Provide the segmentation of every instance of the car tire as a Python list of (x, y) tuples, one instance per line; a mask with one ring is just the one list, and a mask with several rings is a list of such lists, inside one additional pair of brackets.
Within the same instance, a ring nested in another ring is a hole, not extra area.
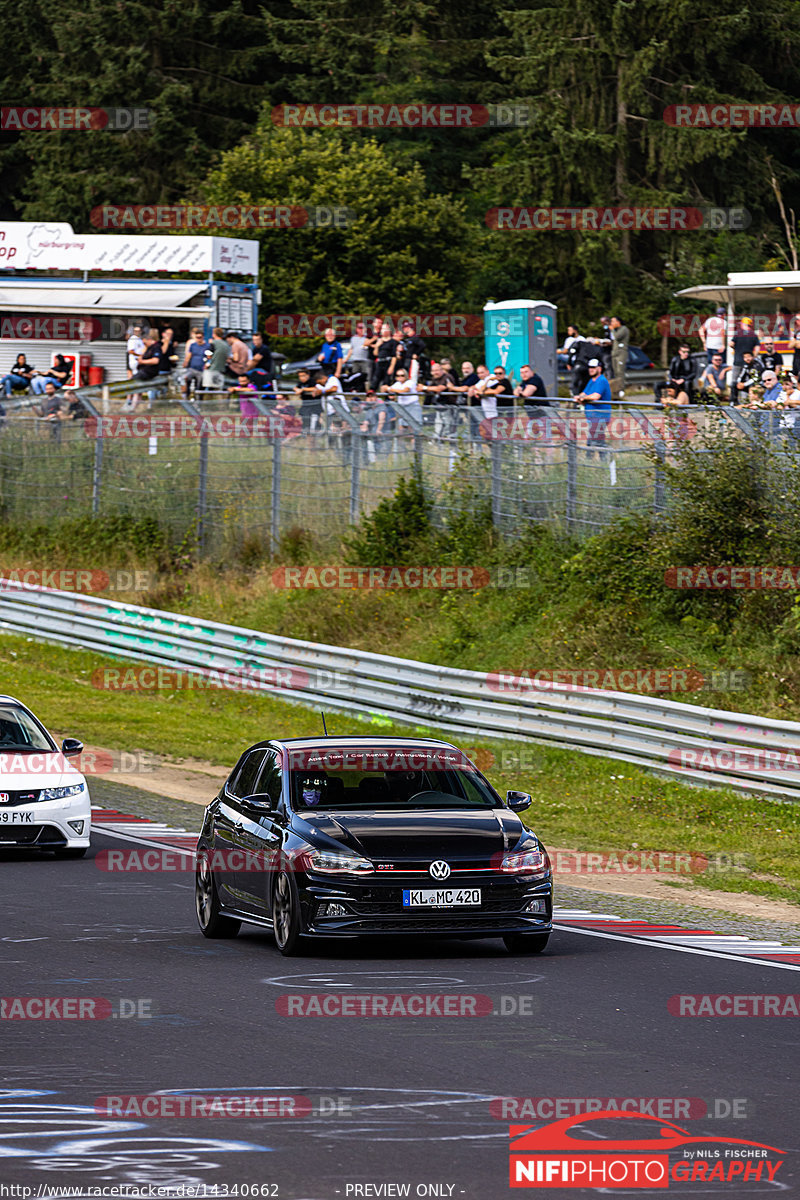
[(543, 934), (511, 934), (503, 937), (504, 944), (509, 952), (513, 954), (541, 954), (548, 944), (550, 933)]
[(208, 938), (231, 938), (237, 935), (241, 927), (241, 921), (222, 915), (213, 872), (207, 854), (201, 850), (198, 856), (195, 877), (195, 907), (198, 923), (204, 936)]
[(88, 847), (79, 847), (77, 848), (62, 848), (54, 850), (54, 857), (58, 859), (79, 859), (84, 857), (88, 851)]
[(276, 944), (281, 954), (288, 957), (299, 953), (302, 928), (299, 895), (296, 883), (292, 875), (284, 870), (277, 875), (273, 891), (272, 905), (273, 929)]

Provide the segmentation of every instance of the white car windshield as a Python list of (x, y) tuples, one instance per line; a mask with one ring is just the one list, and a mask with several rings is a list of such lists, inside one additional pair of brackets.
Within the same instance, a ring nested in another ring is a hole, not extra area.
[(53, 745), (38, 725), (26, 711), (11, 705), (0, 703), (0, 751), (12, 751), (21, 753), (37, 751), (53, 751)]

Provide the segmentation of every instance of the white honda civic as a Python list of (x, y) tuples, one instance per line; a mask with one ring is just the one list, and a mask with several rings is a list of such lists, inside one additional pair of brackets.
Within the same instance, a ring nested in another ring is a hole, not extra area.
[(83, 743), (73, 738), (65, 738), (60, 749), (42, 724), (26, 706), (12, 696), (0, 695), (0, 849), (26, 849), (47, 850), (62, 858), (81, 858), (90, 846), (91, 802), (86, 779), (69, 760), (82, 753)]

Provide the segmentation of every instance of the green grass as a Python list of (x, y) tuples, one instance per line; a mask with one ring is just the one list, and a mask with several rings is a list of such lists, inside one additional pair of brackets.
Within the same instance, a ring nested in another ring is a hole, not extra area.
[[(661, 778), (627, 764), (537, 745), (446, 737), (465, 747), (469, 742), (490, 780), (501, 792), (512, 787), (531, 792), (534, 802), (525, 817), (547, 845), (601, 852), (649, 851), (745, 857), (752, 870), (726, 874), (690, 876), (694, 885), (800, 902), (800, 808), (759, 798), (746, 797), (725, 789), (697, 788)], [(111, 661), (87, 652), (47, 646), (27, 638), (0, 637), (0, 688), (23, 699), (53, 731), (114, 749), (143, 749), (178, 760), (192, 756), (230, 767), (244, 747), (260, 738), (316, 735), (321, 731), (318, 713), (268, 697), (215, 691), (150, 694), (103, 692), (92, 687), (92, 673)], [(412, 727), (332, 715), (328, 727), (338, 734), (414, 734)], [(487, 765), (487, 751), (495, 756), (495, 766)], [(524, 770), (514, 765), (525, 754)], [(579, 876), (563, 880), (579, 885)]]

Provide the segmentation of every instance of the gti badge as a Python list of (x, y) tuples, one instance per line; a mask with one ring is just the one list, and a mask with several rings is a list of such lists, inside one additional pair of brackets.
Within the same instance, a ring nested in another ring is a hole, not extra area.
[(450, 866), (445, 862), (441, 860), (437, 860), (430, 865), (429, 872), (433, 879), (444, 880), (450, 876), (451, 870)]
[(4, 792), (0, 792), (0, 803), (6, 803), (9, 801), (10, 797), (9, 793)]

